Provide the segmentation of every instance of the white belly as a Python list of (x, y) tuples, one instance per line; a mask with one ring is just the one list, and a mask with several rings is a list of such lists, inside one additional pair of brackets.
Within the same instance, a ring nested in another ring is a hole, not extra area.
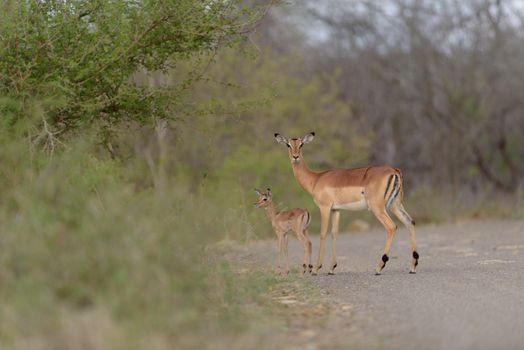
[(366, 201), (363, 197), (360, 201), (353, 202), (340, 204), (336, 203), (332, 206), (332, 209), (339, 210), (361, 210), (369, 208)]

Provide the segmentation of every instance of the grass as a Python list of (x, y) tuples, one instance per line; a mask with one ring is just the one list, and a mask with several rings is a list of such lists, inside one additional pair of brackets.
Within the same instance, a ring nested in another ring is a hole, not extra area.
[[(252, 193), (240, 185), (219, 186), (210, 182), (196, 189), (182, 176), (164, 176), (162, 182), (143, 158), (127, 163), (95, 156), (94, 146), (88, 139), (72, 143), (52, 157), (32, 149), (23, 141), (0, 135), (3, 146), (0, 150), (0, 248), (0, 349), (218, 349), (275, 348), (298, 331), (310, 328), (321, 329), (327, 321), (329, 310), (316, 286), (294, 274), (282, 278), (256, 267), (241, 272), (216, 244), (225, 239), (241, 243), (272, 235), (270, 226), (262, 211), (249, 210)], [(413, 192), (407, 203), (416, 219), (428, 213), (429, 221), (444, 221), (460, 212), (470, 215), (518, 215), (512, 206), (497, 207), (497, 202), (476, 196), (477, 205), (465, 204), (441, 205), (449, 202), (423, 192)], [(299, 344), (302, 339), (290, 337)]]
[(474, 193), (465, 189), (460, 189), (459, 191), (443, 190), (436, 192), (431, 191), (428, 187), (423, 186), (414, 189), (406, 199), (406, 207), (418, 223), (435, 223), (456, 222), (479, 219), (515, 219), (522, 218), (524, 207), (523, 203), (524, 193), (518, 194), (506, 194), (494, 191), (490, 192)]
[(288, 313), (281, 310), (284, 306), (272, 298), (272, 294), (291, 285), (298, 290), (305, 290), (306, 281), (294, 277), (276, 278), (272, 273), (254, 270), (247, 274), (235, 272), (217, 249), (208, 248), (225, 237), (242, 240), (242, 235), (250, 231), (248, 219), (237, 219), (236, 225), (229, 225), (231, 210), (243, 213), (240, 207), (219, 205), (223, 198), (210, 199), (169, 177), (161, 188), (150, 185), (150, 175), (140, 167), (134, 168), (114, 160), (94, 157), (90, 142), (75, 144), (49, 158), (43, 154), (31, 151), (25, 143), (10, 139), (0, 151), (1, 192), (0, 213), (0, 297), (2, 301), (0, 312), (0, 348), (5, 349), (217, 349), (273, 348), (280, 333), (285, 333)]

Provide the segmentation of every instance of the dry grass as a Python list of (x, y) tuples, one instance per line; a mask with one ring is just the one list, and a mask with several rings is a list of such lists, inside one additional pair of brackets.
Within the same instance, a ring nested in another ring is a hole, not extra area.
[(163, 188), (148, 186), (150, 174), (115, 161), (91, 157), (88, 143), (76, 145), (50, 159), (40, 153), (30, 153), (24, 143), (11, 140), (0, 152), (3, 162), (0, 166), (2, 199), (0, 207), (1, 252), (0, 257), (0, 296), (2, 303), (0, 314), (0, 348), (5, 349), (76, 349), (80, 350), (129, 349), (218, 349), (273, 348), (287, 329), (288, 312), (281, 309), (289, 307), (275, 301), (272, 294), (291, 283), (297, 291), (305, 281), (296, 282), (294, 278), (278, 279), (271, 273), (253, 270), (248, 274), (239, 274), (231, 270), (230, 263), (213, 248), (213, 243), (226, 237), (241, 239), (250, 229), (248, 217), (238, 217), (235, 225), (225, 224), (233, 210), (242, 213), (242, 206), (223, 206), (220, 196), (212, 200), (192, 191), (182, 183), (168, 177)]
[[(290, 337), (296, 337), (295, 345), (306, 344), (309, 337), (328, 322), (330, 312), (319, 292), (304, 279), (293, 276), (282, 278), (253, 266), (242, 273), (233, 269), (230, 263), (217, 243), (225, 239), (240, 242), (253, 240), (270, 230), (262, 213), (248, 210), (251, 200), (242, 187), (209, 187), (195, 190), (179, 178), (168, 176), (156, 187), (147, 166), (94, 157), (89, 142), (77, 143), (50, 159), (44, 154), (29, 151), (26, 143), (11, 139), (2, 139), (4, 147), (0, 151), (0, 190), (2, 194), (0, 205), (0, 300), (0, 348), (5, 349), (66, 349), (93, 350), (116, 349), (273, 349)], [(421, 192), (408, 199), (414, 217), (423, 218), (429, 212), (427, 221), (445, 221), (461, 212), (468, 217), (517, 215), (515, 208), (479, 197), (467, 204), (460, 198), (450, 206), (441, 205), (442, 199)]]

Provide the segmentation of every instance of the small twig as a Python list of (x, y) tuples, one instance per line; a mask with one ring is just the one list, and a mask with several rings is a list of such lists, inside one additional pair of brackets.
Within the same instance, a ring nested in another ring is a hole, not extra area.
[(63, 143), (54, 136), (58, 134), (62, 131), (56, 131), (54, 132), (50, 130), (47, 120), (43, 116), (42, 118), (44, 128), (44, 132), (47, 137), (45, 144), (44, 149), (48, 150), (49, 156), (52, 157), (55, 149), (55, 144), (58, 143), (63, 145)]
[(236, 33), (237, 34), (242, 35), (251, 32), (261, 25), (262, 21), (267, 15), (269, 11), (276, 1), (277, 0), (271, 0), (267, 6), (264, 9), (261, 15), (252, 21), (245, 23), (237, 24), (239, 25), (230, 26), (230, 28), (241, 27), (249, 27)]

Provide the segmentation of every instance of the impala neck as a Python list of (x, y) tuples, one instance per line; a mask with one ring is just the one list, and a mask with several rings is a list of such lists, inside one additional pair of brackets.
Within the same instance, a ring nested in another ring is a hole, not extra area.
[(296, 179), (300, 186), (309, 193), (312, 194), (314, 186), (318, 178), (318, 174), (310, 169), (306, 164), (302, 156), (298, 163), (292, 163), (293, 172)]
[(270, 221), (273, 223), (276, 217), (277, 213), (277, 212), (272, 201), (270, 201), (265, 208), (266, 210), (266, 214)]

